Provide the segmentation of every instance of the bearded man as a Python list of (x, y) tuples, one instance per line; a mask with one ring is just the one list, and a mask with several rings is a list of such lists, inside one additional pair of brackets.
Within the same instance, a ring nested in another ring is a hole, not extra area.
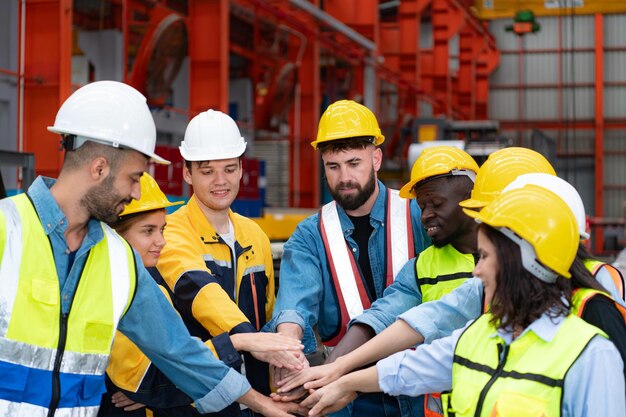
[[(351, 319), (360, 314), (382, 295), (385, 288), (391, 284), (404, 264), (428, 246), (430, 242), (420, 222), (420, 210), (416, 202), (399, 198), (398, 191), (389, 189), (376, 177), (382, 163), (382, 152), (379, 146), (384, 140), (374, 114), (365, 106), (349, 100), (341, 100), (330, 105), (321, 117), (317, 138), (312, 144), (321, 154), (328, 189), (334, 200), (323, 206), (320, 212), (302, 221), (285, 245), (280, 270), (281, 281), (272, 319), (265, 328), (302, 340), (307, 354), (316, 350), (313, 328), (317, 327), (318, 333), (328, 352), (341, 340)], [(409, 405), (396, 397), (370, 394), (361, 396), (336, 415), (349, 416), (401, 416), (400, 409), (407, 415)], [(284, 369), (274, 373), (274, 382), (278, 385), (286, 377)], [(280, 395), (281, 399), (293, 399), (298, 393)]]

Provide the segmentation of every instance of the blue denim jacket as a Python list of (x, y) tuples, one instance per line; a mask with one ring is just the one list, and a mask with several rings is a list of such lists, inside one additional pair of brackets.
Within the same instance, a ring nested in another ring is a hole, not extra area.
[[(299, 324), (303, 331), (303, 343), (307, 354), (315, 351), (316, 345), (313, 329), (316, 325), (319, 335), (325, 340), (337, 334), (340, 323), (340, 314), (329, 266), (319, 228), (319, 212), (302, 221), (285, 245), (280, 268), (280, 284), (272, 319), (264, 328), (268, 331), (275, 331), (279, 324), (287, 322)], [(381, 297), (385, 288), (386, 255), (385, 244), (386, 187), (379, 181), (379, 194), (370, 213), (370, 223), (374, 229), (369, 241), (369, 257), (377, 298)], [(430, 244), (420, 221), (420, 210), (415, 201), (411, 201), (411, 216), (414, 238), (415, 253), (419, 253)], [(338, 206), (339, 216), (345, 239), (357, 260), (359, 256), (359, 249), (352, 237), (353, 225), (344, 210)], [(407, 270), (414, 278), (414, 273), (403, 267), (404, 274)]]
[[(129, 337), (173, 382), (194, 399), (198, 410), (204, 413), (218, 411), (230, 404), (250, 389), (250, 385), (244, 377), (215, 358), (209, 349), (197, 339), (191, 338), (181, 319), (165, 298), (141, 262), (141, 257), (135, 252), (137, 263), (137, 283), (136, 292), (131, 305), (119, 323), (119, 330)], [(56, 180), (39, 176), (28, 191), (46, 233), (50, 239), (61, 290), (62, 312), (69, 313), (73, 296), (76, 290), (81, 272), (91, 248), (104, 237), (100, 222), (94, 219), (88, 221), (87, 232), (80, 247), (76, 252), (74, 262), (70, 266), (70, 253), (64, 236), (67, 226), (67, 219), (49, 190)]]

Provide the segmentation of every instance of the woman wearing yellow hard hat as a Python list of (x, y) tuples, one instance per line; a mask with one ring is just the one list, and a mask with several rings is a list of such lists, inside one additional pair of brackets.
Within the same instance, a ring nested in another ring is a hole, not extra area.
[(444, 413), (458, 417), (471, 416), (546, 416), (588, 417), (598, 415), (626, 417), (626, 403), (622, 361), (617, 350), (603, 332), (570, 312), (572, 289), (570, 267), (575, 258), (579, 239), (575, 217), (564, 201), (554, 193), (535, 185), (528, 185), (497, 197), (479, 212), (465, 209), (465, 213), (480, 223), (478, 238), (480, 258), (473, 273), (483, 281), (489, 311), (447, 337), (391, 356), (372, 367), (346, 375), (312, 394), (303, 404), (312, 407), (311, 416), (333, 411), (356, 396), (356, 392), (384, 391), (393, 395), (417, 395), (437, 391), (451, 391), (444, 399)]

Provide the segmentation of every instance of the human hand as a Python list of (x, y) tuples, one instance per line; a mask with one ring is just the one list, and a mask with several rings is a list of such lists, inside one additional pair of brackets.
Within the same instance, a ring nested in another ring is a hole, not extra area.
[(115, 407), (124, 409), (124, 411), (133, 411), (145, 407), (145, 404), (139, 403), (134, 401), (130, 399), (122, 392), (118, 391), (112, 395), (111, 400)]
[(338, 362), (333, 362), (333, 363), (321, 365), (304, 369), (297, 373), (293, 373), (289, 376), (280, 380), (276, 384), (279, 388), (277, 391), (279, 394), (290, 391), (300, 386), (307, 390), (320, 388), (340, 378), (344, 373)]
[(340, 379), (311, 393), (301, 404), (301, 406), (311, 409), (308, 414), (309, 417), (326, 415), (337, 411), (345, 407), (357, 397), (357, 392), (344, 387), (341, 379)]
[[(285, 390), (279, 393), (272, 393), (271, 396), (274, 401), (288, 402), (297, 401), (307, 395), (309, 393), (301, 386), (296, 386), (289, 391)], [(288, 369), (271, 367), (273, 385), (276, 387), (280, 386), (287, 380), (303, 371), (292, 371)], [(303, 370), (309, 369), (309, 363), (304, 355), (302, 359)]]
[(280, 333), (272, 333), (260, 332), (258, 333), (239, 333), (230, 336), (234, 347), (237, 351), (259, 352), (290, 351), (301, 351), (304, 347), (299, 340), (284, 335)]
[(272, 351), (268, 352), (252, 351), (251, 354), (257, 359), (270, 364), (271, 365), (276, 368), (284, 369), (287, 371), (299, 371), (304, 369), (303, 360), (306, 361), (305, 356), (301, 351)]

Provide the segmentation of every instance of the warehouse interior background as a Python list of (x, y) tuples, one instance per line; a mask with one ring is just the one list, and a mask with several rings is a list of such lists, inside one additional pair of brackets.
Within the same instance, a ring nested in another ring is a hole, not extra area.
[(107, 79), (125, 81), (147, 96), (158, 130), (158, 153), (175, 162), (171, 166), (151, 168), (162, 189), (170, 196), (189, 196), (181, 173), (182, 161), (178, 149), (189, 119), (210, 107), (227, 112), (236, 120), (249, 145), (244, 164), (245, 174), (235, 210), (264, 221), (269, 238), (280, 239), (285, 222), (295, 222), (327, 200), (318, 156), (309, 143), (315, 138), (319, 117), (328, 104), (343, 98), (357, 100), (375, 111), (384, 134), (384, 165), (379, 177), (392, 187), (400, 187), (408, 178), (415, 150), (439, 140), (455, 140), (480, 162), (493, 150), (506, 146), (526, 146), (545, 154), (560, 175), (578, 188), (587, 209), (592, 236), (591, 248), (596, 255), (613, 256), (624, 246), (626, 184), (626, 2), (615, 0), (394, 0), (2, 0), (0, 10), (0, 192), (10, 195), (23, 190), (39, 174), (56, 177), (62, 161), (58, 137), (47, 131), (61, 103), (77, 88), (89, 82)]

